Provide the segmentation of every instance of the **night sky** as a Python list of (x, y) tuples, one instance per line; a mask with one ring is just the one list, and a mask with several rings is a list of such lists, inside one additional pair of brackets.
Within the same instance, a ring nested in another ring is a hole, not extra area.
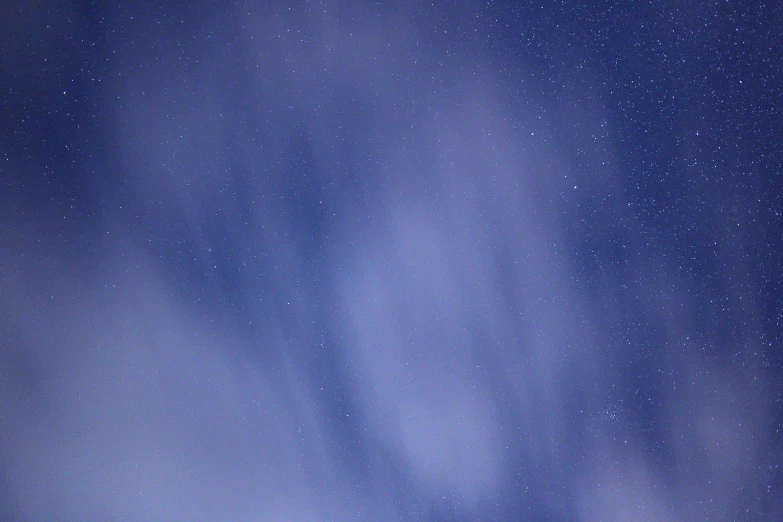
[(783, 5), (777, 2), (369, 2), (88, 2), (10, 0), (0, 10), (0, 521), (178, 521), (783, 521)]

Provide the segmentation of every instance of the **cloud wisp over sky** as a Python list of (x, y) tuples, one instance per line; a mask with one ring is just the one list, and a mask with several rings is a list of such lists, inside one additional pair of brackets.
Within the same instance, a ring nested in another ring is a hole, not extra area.
[[(465, 5), (443, 10), (418, 5), (354, 7), (325, 2), (299, 7), (234, 4), (230, 8), (130, 5), (85, 12), (75, 5), (22, 14), (3, 41), (2, 80), (8, 91), (0, 148), (5, 191), (2, 201), (0, 403), (2, 466), (0, 517), (6, 520), (624, 520), (779, 519), (782, 515), (780, 201), (769, 178), (782, 156), (774, 137), (781, 125), (758, 114), (780, 114), (780, 105), (763, 88), (782, 73), (766, 64), (764, 15), (703, 6), (691, 12), (604, 12), (597, 7)], [(743, 63), (734, 60), (737, 47), (753, 49)], [(714, 60), (726, 73), (708, 79)], [(703, 28), (687, 24), (710, 15)]]

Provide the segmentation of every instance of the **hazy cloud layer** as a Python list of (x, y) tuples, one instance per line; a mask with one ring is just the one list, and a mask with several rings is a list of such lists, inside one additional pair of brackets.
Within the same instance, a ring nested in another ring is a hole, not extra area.
[[(10, 202), (3, 216), (0, 310), (5, 339), (0, 364), (4, 511), (17, 520), (527, 520), (688, 520), (781, 515), (779, 437), (773, 396), (780, 388), (764, 323), (763, 285), (737, 251), (756, 248), (753, 234), (726, 247), (722, 231), (733, 225), (733, 215), (718, 215), (690, 224), (704, 243), (719, 243), (704, 275), (683, 272), (676, 239), (651, 233), (621, 165), (622, 130), (598, 104), (576, 93), (542, 93), (534, 79), (543, 72), (534, 64), (508, 74), (508, 63), (488, 59), (486, 45), (449, 44), (450, 22), (439, 29), (433, 14), (323, 5), (306, 13), (247, 6), (222, 12), (108, 12), (104, 23), (114, 28), (98, 53), (112, 71), (88, 92), (99, 108), (102, 146), (82, 167), (92, 169), (82, 195), (100, 210), (87, 223), (53, 228), (49, 215), (24, 211), (25, 201)], [(20, 179), (32, 168), (17, 150), (3, 150), (10, 173)], [(580, 170), (577, 150), (594, 158), (595, 171)]]

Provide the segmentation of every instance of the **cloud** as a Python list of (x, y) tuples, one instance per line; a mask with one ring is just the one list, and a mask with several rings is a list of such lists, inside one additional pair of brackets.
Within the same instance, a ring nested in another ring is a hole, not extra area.
[[(640, 218), (624, 198), (624, 177), (613, 168), (575, 183), (570, 154), (557, 126), (569, 117), (554, 99), (528, 93), (521, 101), (502, 74), (463, 47), (450, 48), (404, 11), (379, 17), (366, 11), (299, 14), (254, 9), (230, 11), (213, 19), (189, 14), (160, 28), (142, 12), (106, 50), (116, 76), (94, 95), (109, 107), (104, 166), (87, 193), (100, 202), (103, 219), (88, 230), (65, 229), (65, 238), (51, 234), (49, 221), (12, 217), (0, 263), (5, 276), (0, 307), (8, 343), (2, 355), (2, 439), (8, 509), (20, 519), (354, 520), (358, 518), (436, 520), (446, 515), (530, 519), (547, 516), (581, 520), (685, 520), (778, 507), (754, 497), (775, 479), (774, 469), (759, 473), (771, 443), (770, 384), (756, 324), (759, 301), (742, 293), (747, 321), (733, 320), (739, 335), (731, 340), (704, 331), (704, 311), (710, 305), (667, 255), (665, 243), (635, 249)], [(618, 268), (591, 247), (612, 235), (632, 251)], [(595, 104), (572, 116), (582, 122), (606, 120)], [(590, 225), (606, 232), (599, 241), (581, 228), (591, 211)], [(607, 134), (598, 147), (610, 161), (614, 144)], [(74, 251), (70, 244), (92, 245), (90, 252)], [(710, 352), (711, 345), (748, 346)], [(615, 228), (612, 219), (632, 224), (626, 229)], [(585, 258), (602, 272), (585, 271)], [(604, 191), (602, 205), (588, 198)]]

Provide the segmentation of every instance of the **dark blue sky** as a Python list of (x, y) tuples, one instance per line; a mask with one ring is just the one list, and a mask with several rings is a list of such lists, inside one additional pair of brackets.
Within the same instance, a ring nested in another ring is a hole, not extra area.
[(783, 146), (783, 9), (774, 3), (700, 2), (604, 3), (556, 2), (419, 3), (261, 2), (111, 3), (13, 1), (0, 8), (0, 448), (0, 519), (11, 521), (356, 520), (423, 521), (603, 521), (780, 520), (783, 516)]

